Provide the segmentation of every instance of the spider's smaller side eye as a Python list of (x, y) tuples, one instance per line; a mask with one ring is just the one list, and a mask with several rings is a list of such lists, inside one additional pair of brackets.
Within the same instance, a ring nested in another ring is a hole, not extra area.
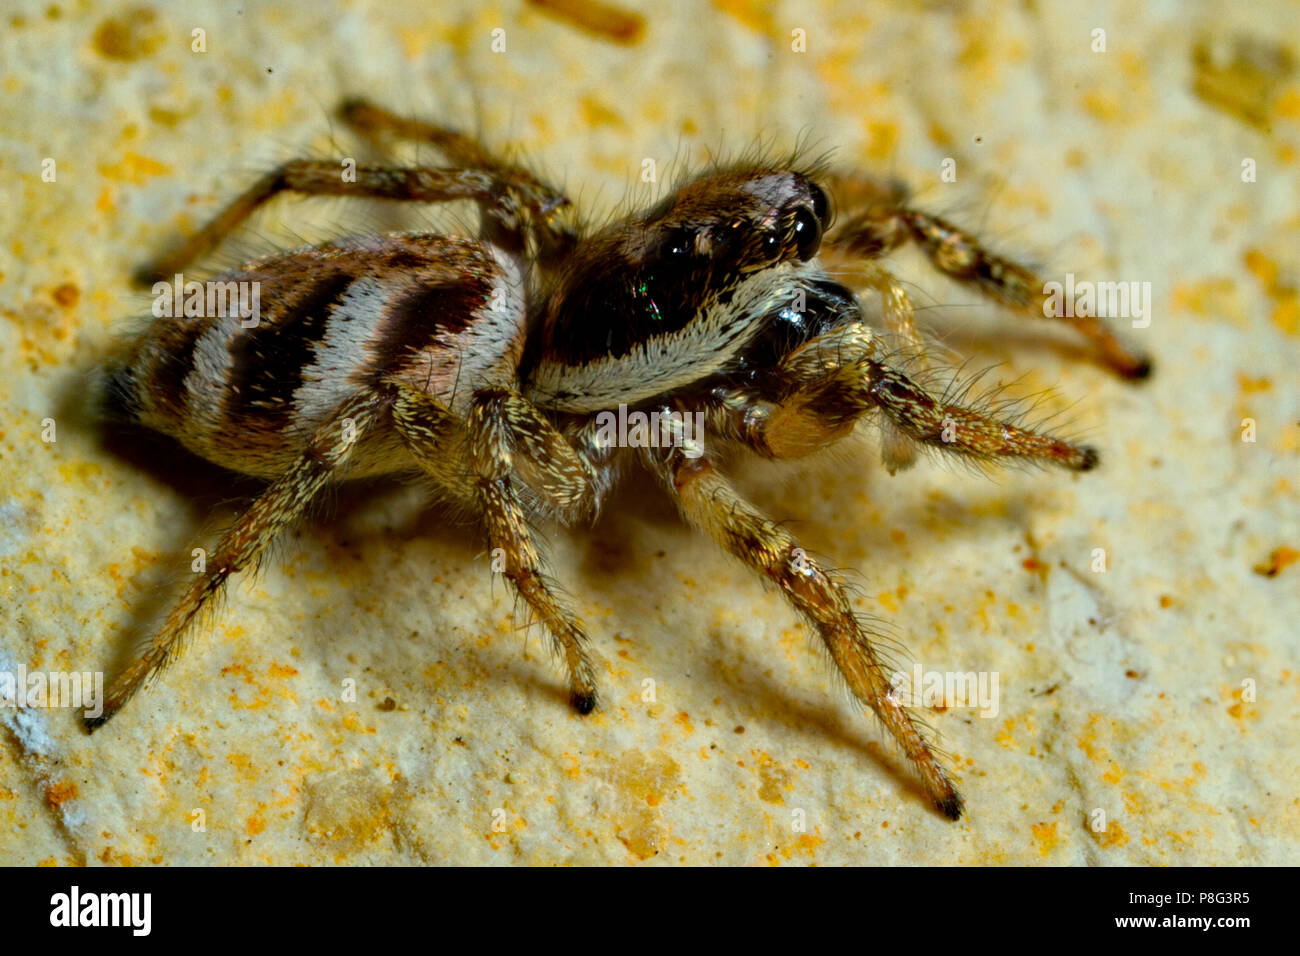
[(798, 258), (802, 261), (808, 261), (816, 255), (820, 246), (822, 235), (822, 224), (808, 208), (800, 207), (795, 214), (793, 228)]
[(813, 212), (823, 229), (830, 224), (831, 210), (830, 199), (825, 189), (816, 183), (810, 183), (810, 189)]
[(668, 261), (684, 261), (692, 255), (695, 245), (695, 235), (688, 229), (676, 229), (668, 235), (661, 248), (663, 256)]
[(764, 233), (761, 242), (761, 250), (764, 256), (770, 259), (775, 259), (781, 254), (783, 245), (781, 237), (775, 230), (771, 230)]

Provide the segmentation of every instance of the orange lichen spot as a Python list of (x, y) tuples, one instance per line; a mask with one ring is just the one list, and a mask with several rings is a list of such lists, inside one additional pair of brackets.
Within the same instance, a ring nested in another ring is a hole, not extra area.
[(138, 185), (145, 183), (149, 178), (169, 174), (173, 169), (168, 165), (128, 150), (122, 157), (120, 162), (112, 164), (99, 164), (99, 173), (109, 179)]
[(1173, 603), (1173, 598), (1167, 594), (1162, 594), (1159, 599), (1159, 604), (1161, 608), (1169, 608)]
[(56, 287), (52, 293), (52, 297), (57, 304), (64, 308), (71, 308), (75, 306), (79, 299), (80, 292), (79, 288), (75, 283), (69, 282), (65, 282)]
[(256, 769), (251, 758), (247, 754), (240, 752), (234, 752), (226, 755), (226, 760), (243, 775), (250, 776), (256, 774)]
[(1277, 262), (1258, 249), (1250, 248), (1243, 255), (1243, 261), (1247, 269), (1258, 279), (1274, 306), (1271, 318), (1275, 325), (1288, 335), (1300, 335), (1300, 292), (1294, 284), (1283, 279)]
[(150, 107), (148, 114), (151, 120), (154, 122), (167, 127), (174, 127), (187, 115), (179, 111), (168, 110), (160, 107)]
[(150, 55), (160, 48), (165, 41), (166, 36), (155, 12), (148, 7), (138, 6), (126, 10), (120, 14), (103, 21), (95, 31), (92, 41), (95, 50), (105, 58), (126, 62), (134, 61)]
[(818, 847), (824, 844), (825, 840), (820, 835), (819, 829), (815, 828), (813, 833), (799, 834), (794, 840), (780, 846), (775, 853), (766, 854), (765, 861), (774, 866), (782, 860), (787, 861), (791, 860), (796, 854), (803, 857), (813, 857)]
[(123, 853), (110, 846), (106, 846), (99, 854), (99, 860), (105, 864), (121, 866), (130, 866), (134, 865), (133, 859), (129, 854)]
[(683, 729), (687, 735), (694, 733), (694, 727), (688, 714), (684, 711), (681, 711), (676, 714), (674, 719)]
[(395, 792), (376, 774), (368, 770), (354, 769), (327, 773), (305, 781), (303, 827), (313, 840), (331, 845), (340, 852), (353, 852), (381, 838), (392, 825)]
[(268, 676), (280, 678), (285, 678), (295, 676), (300, 672), (297, 669), (291, 666), (273, 663), (268, 666)]
[(593, 96), (583, 96), (580, 101), (587, 127), (591, 128), (603, 126), (609, 126), (616, 127), (624, 125), (622, 115)]
[(1050, 823), (1036, 823), (1031, 826), (1032, 831), (1040, 856), (1047, 858), (1059, 843), (1056, 821)]
[(246, 683), (251, 684), (255, 683), (253, 676), (243, 664), (235, 663), (222, 668), (220, 672), (223, 676), (228, 676), (232, 675), (237, 676)]
[(1094, 834), (1096, 842), (1103, 848), (1123, 847), (1130, 842), (1130, 838), (1124, 829), (1117, 822), (1110, 822), (1103, 832)]
[(602, 774), (613, 789), (615, 796), (612, 812), (619, 840), (632, 855), (639, 859), (646, 859), (661, 852), (668, 838), (668, 832), (658, 808), (671, 793), (682, 787), (680, 766), (669, 758), (658, 755), (648, 756), (637, 751), (630, 751), (605, 768)]
[(867, 124), (867, 133), (868, 137), (867, 154), (870, 159), (877, 161), (888, 159), (894, 155), (899, 141), (900, 133), (897, 123), (880, 121), (872, 121)]
[(64, 802), (77, 798), (78, 792), (75, 783), (58, 780), (50, 783), (45, 790), (45, 801), (52, 810), (57, 810)]
[(356, 712), (351, 712), (342, 720), (342, 726), (347, 730), (358, 733), (371, 734), (377, 733), (375, 728), (364, 725)]
[(1300, 334), (1300, 297), (1293, 291), (1289, 296), (1276, 303), (1271, 317), (1274, 324), (1287, 335), (1295, 336)]
[(951, 148), (954, 143), (952, 136), (945, 128), (932, 121), (927, 128), (927, 134), (929, 139), (936, 145), (942, 148)]
[(755, 750), (750, 752), (755, 758), (757, 771), (761, 780), (757, 793), (764, 802), (776, 804), (785, 802), (783, 792), (793, 789), (791, 772), (776, 765), (772, 757), (767, 753)]
[(1050, 570), (1050, 566), (1040, 561), (1034, 557), (1030, 557), (1022, 560), (1022, 567), (1027, 571), (1037, 574), (1041, 577), (1045, 578)]
[(1108, 93), (1093, 89), (1083, 94), (1081, 102), (1084, 109), (1096, 118), (1105, 121), (1115, 120), (1123, 115), (1123, 110), (1119, 100)]
[(1215, 277), (1202, 280), (1175, 284), (1171, 298), (1174, 311), (1188, 311), (1200, 316), (1216, 318), (1234, 318), (1243, 314), (1237, 288), (1232, 279), (1224, 277)]
[(994, 737), (995, 741), (1001, 746), (1008, 749), (1013, 749), (1018, 746), (1014, 736), (1015, 718), (1008, 718), (1005, 722), (1002, 729), (997, 732)]
[(714, 7), (755, 33), (766, 35), (770, 35), (773, 29), (772, 6), (764, 0), (713, 0)]
[(1243, 254), (1243, 262), (1246, 267), (1261, 283), (1266, 289), (1271, 288), (1277, 283), (1279, 272), (1278, 263), (1256, 248), (1248, 248)]
[(1274, 550), (1265, 562), (1254, 565), (1253, 570), (1256, 574), (1267, 577), (1275, 577), (1285, 568), (1300, 559), (1300, 552), (1292, 548), (1284, 546)]

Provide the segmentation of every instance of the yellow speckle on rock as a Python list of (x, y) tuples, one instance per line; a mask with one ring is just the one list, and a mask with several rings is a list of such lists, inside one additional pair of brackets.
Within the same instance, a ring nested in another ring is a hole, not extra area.
[(763, 0), (713, 0), (714, 7), (756, 33), (769, 37), (774, 30), (771, 4)]
[(579, 100), (586, 123), (593, 128), (602, 126), (621, 127), (625, 125), (623, 118), (617, 111), (608, 106), (595, 96), (586, 96)]
[(1031, 827), (1039, 854), (1045, 858), (1059, 845), (1058, 827), (1057, 822), (1049, 823), (1035, 823)]
[(354, 768), (322, 774), (304, 781), (305, 797), (303, 828), (312, 840), (329, 844), (342, 852), (354, 852), (379, 839), (391, 825), (394, 791), (377, 772), (369, 769)]
[(169, 174), (172, 170), (171, 166), (134, 152), (128, 151), (122, 157), (121, 161), (113, 164), (102, 164), (98, 167), (101, 174), (109, 179), (138, 185), (147, 182), (149, 178)]
[(1118, 99), (1106, 92), (1093, 89), (1085, 92), (1081, 98), (1081, 104), (1086, 111), (1096, 118), (1108, 122), (1117, 120), (1123, 116), (1123, 109)]
[(102, 22), (94, 33), (92, 41), (95, 50), (107, 59), (130, 62), (149, 56), (160, 48), (167, 38), (154, 10), (138, 5)]
[(1103, 832), (1093, 834), (1096, 841), (1101, 847), (1106, 848), (1122, 847), (1130, 842), (1130, 837), (1119, 823), (1111, 821)]

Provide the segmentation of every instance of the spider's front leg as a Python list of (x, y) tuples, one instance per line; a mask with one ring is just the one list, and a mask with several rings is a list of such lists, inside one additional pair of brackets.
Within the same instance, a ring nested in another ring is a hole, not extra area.
[[(937, 270), (1022, 315), (1051, 318), (1071, 325), (1094, 344), (1107, 364), (1120, 376), (1133, 380), (1145, 379), (1151, 372), (1151, 360), (1132, 350), (1097, 316), (1053, 315), (1043, 306), (1048, 299), (1043, 279), (1027, 268), (990, 252), (974, 235), (941, 218), (910, 207), (905, 190), (898, 184), (886, 183), (863, 176), (841, 176), (832, 180), (834, 192), (848, 203), (841, 224), (830, 233), (822, 245), (823, 256), (832, 263), (875, 259), (908, 241), (916, 243)], [(905, 340), (916, 337), (910, 314), (900, 321)], [(868, 275), (868, 284), (886, 294), (876, 274)]]
[(536, 254), (542, 265), (558, 265), (576, 242), (576, 233), (555, 220), (555, 214), (571, 204), (567, 196), (529, 171), (498, 156), (477, 140), (445, 126), (400, 116), (360, 98), (344, 100), (339, 109), (339, 116), (361, 134), (377, 142), (389, 139), (406, 140), (431, 145), (457, 167), (489, 173), (502, 189), (495, 202), (482, 205), (487, 216), (483, 238), (514, 249), (520, 249), (526, 234), (531, 233), (537, 240)]
[(922, 734), (916, 719), (901, 703), (873, 643), (873, 635), (853, 609), (845, 588), (803, 551), (792, 536), (745, 501), (706, 457), (688, 458), (678, 448), (645, 450), (645, 457), (676, 498), (685, 518), (734, 556), (778, 586), (793, 606), (814, 626), (855, 698), (878, 715), (911, 762), (915, 766), (934, 805), (949, 819), (959, 819), (964, 802)]
[(824, 448), (848, 434), (865, 413), (878, 408), (901, 435), (918, 443), (976, 459), (1020, 458), (1053, 463), (1079, 471), (1092, 469), (1098, 461), (1096, 450), (1002, 421), (976, 409), (943, 400), (883, 361), (885, 349), (878, 335), (862, 322), (850, 322), (806, 343), (782, 361), (773, 379), (784, 387), (776, 403), (761, 402), (744, 390), (724, 394), (720, 411), (715, 410), (713, 426), (728, 437), (740, 440), (765, 457), (780, 459), (798, 458)]
[(587, 640), (583, 625), (548, 586), (529, 524), (523, 489), (525, 483), (559, 511), (579, 510), (592, 494), (593, 480), (590, 466), (530, 403), (516, 392), (501, 388), (482, 389), (475, 394), (472, 408), (464, 423), (454, 422), (447, 410), (423, 391), (408, 385), (399, 385), (394, 405), (394, 421), (413, 454), (427, 472), (436, 477), (447, 474), (448, 428), (463, 428), (475, 502), (486, 525), (490, 547), (504, 555), (504, 574), (553, 639), (556, 650), (568, 668), (571, 703), (580, 714), (590, 713), (597, 704), (595, 669), (584, 647)]
[(142, 284), (168, 279), (213, 249), (245, 221), (258, 208), (280, 193), (293, 192), (317, 196), (338, 196), (434, 203), (466, 199), (477, 200), (489, 208), (501, 206), (503, 191), (491, 172), (471, 169), (358, 165), (354, 168), (355, 179), (344, 178), (342, 165), (336, 161), (294, 160), (284, 164), (263, 176), (227, 206), (203, 228), (170, 252), (137, 270), (135, 280)]
[(484, 238), (518, 253), (524, 249), (529, 234), (536, 234), (542, 255), (556, 257), (567, 251), (575, 238), (570, 232), (551, 223), (556, 211), (570, 204), (568, 198), (519, 167), (500, 161), (470, 137), (430, 124), (404, 120), (362, 101), (348, 100), (341, 107), (341, 117), (366, 135), (374, 136), (381, 132), (426, 141), (437, 147), (454, 165), (442, 168), (425, 166), (403, 167), (361, 164), (346, 169), (339, 161), (304, 159), (289, 161), (262, 176), (198, 232), (161, 257), (137, 270), (135, 280), (144, 285), (169, 278), (213, 249), (263, 205), (284, 191), (316, 196), (342, 196), (412, 202), (437, 203), (468, 199), (477, 201), (485, 216)]

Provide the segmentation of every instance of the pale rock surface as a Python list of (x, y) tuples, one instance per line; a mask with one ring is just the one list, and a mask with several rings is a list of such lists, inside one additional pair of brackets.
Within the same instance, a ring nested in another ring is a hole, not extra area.
[[(783, 599), (686, 529), (648, 480), (625, 488), (595, 529), (548, 533), (553, 569), (592, 630), (605, 701), (588, 719), (571, 714), (540, 634), (517, 629), (506, 589), (474, 536), (420, 510), (419, 494), (400, 488), (345, 491), (330, 519), (303, 527), (258, 578), (240, 581), (219, 620), (155, 686), (92, 738), (71, 710), (0, 710), (0, 863), (1000, 863), (1093, 864), (1295, 863), (1300, 821), (1294, 736), (1300, 709), (1298, 565), (1268, 576), (1253, 569), (1300, 545), (1297, 517), (1300, 79), (1293, 70), (1265, 88), (1263, 126), (1193, 92), (1195, 44), (1247, 36), (1270, 44), (1295, 35), (1288, 3), (795, 3), (651, 4), (640, 42), (614, 45), (520, 3), (384, 2), (9, 5), (0, 35), (0, 355), (0, 669), (107, 670), (123, 657), (129, 626), (166, 599), (163, 587), (234, 513), (221, 479), (199, 498), (106, 451), (77, 408), (92, 369), (149, 298), (129, 291), (129, 272), (177, 235), (194, 229), (269, 164), (301, 154), (368, 156), (329, 116), (342, 95), (361, 93), (406, 114), (446, 118), (517, 146), (597, 216), (653, 193), (639, 182), (646, 158), (670, 182), (673, 165), (768, 140), (785, 148), (802, 135), (840, 161), (906, 178), (926, 207), (978, 227), (1002, 250), (1042, 262), (1048, 276), (1151, 282), (1151, 327), (1127, 332), (1157, 359), (1155, 379), (1135, 388), (1099, 369), (1067, 333), (993, 312), (907, 254), (896, 259), (931, 329), (1025, 397), (1051, 388), (1044, 404), (1102, 449), (1102, 468), (1086, 475), (1016, 469), (985, 477), (928, 460), (892, 479), (879, 465), (871, 432), (858, 449), (784, 467), (741, 465), (739, 486), (834, 565), (857, 570), (859, 609), (881, 618), (924, 671), (997, 674), (997, 716), (960, 706), (928, 713), (955, 765), (970, 813), (955, 825), (933, 813), (875, 721), (857, 714)], [(333, 201), (280, 201), (239, 240), (245, 252), (366, 228), (408, 228), (445, 218)], [(190, 52), (194, 29), (206, 30), (207, 53)], [(944, 158), (956, 159), (957, 182), (940, 181)], [(57, 182), (41, 181), (43, 158), (56, 160)]]

